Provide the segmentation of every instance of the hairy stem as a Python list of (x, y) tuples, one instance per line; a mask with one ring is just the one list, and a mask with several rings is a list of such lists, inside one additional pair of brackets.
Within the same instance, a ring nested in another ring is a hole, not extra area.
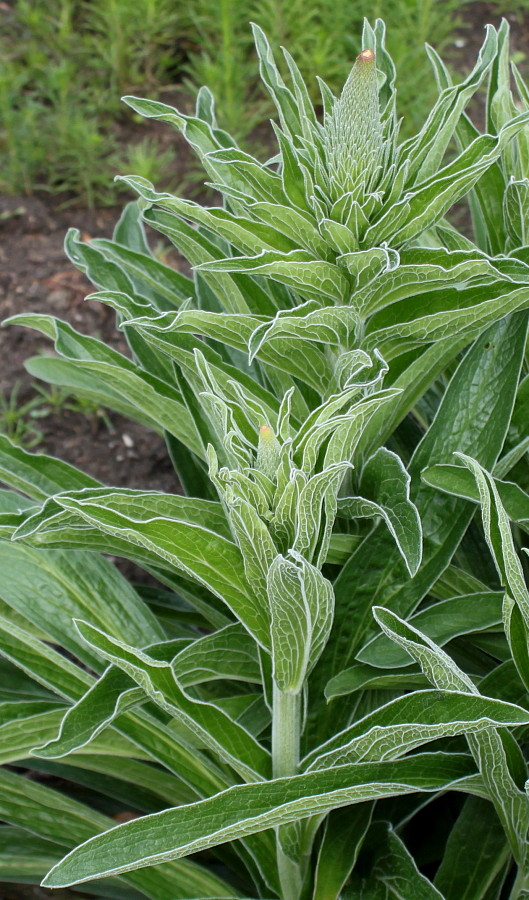
[[(299, 760), (301, 705), (301, 695), (283, 692), (274, 683), (273, 700), (272, 743), (272, 762), (274, 779), (296, 774)], [(298, 900), (301, 894), (303, 878), (300, 865), (284, 852), (281, 845), (281, 833), (290, 826), (277, 829), (277, 855), (278, 869), (281, 886), (282, 900)]]
[(299, 761), (300, 727), (301, 695), (282, 692), (274, 683), (273, 700), (272, 752), (273, 777), (277, 778), (292, 775), (296, 773)]

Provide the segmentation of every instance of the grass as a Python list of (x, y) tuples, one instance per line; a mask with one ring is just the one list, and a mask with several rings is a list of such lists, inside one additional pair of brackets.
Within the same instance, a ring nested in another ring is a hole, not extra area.
[(252, 149), (263, 134), (259, 127), (270, 115), (270, 100), (258, 82), (249, 23), (256, 20), (270, 36), (275, 46), (288, 44), (316, 100), (319, 88), (313, 73), (325, 70), (330, 87), (338, 90), (360, 48), (357, 40), (363, 16), (381, 16), (387, 21), (391, 50), (399, 71), (399, 102), (405, 134), (420, 125), (436, 91), (425, 52), (408, 50), (430, 40), (440, 51), (451, 39), (458, 21), (459, 0), (380, 0), (370, 4), (357, 0), (200, 0), (51, 0), (44, 4), (21, 0), (1, 14), (4, 18), (0, 47), (0, 192), (16, 195), (45, 190), (91, 206), (116, 203), (118, 189), (108, 192), (108, 183), (117, 172), (134, 171), (160, 183), (172, 167), (173, 153), (154, 139), (143, 139), (140, 131), (127, 148), (120, 130), (126, 122), (129, 140), (132, 122), (129, 111), (119, 103), (119, 95), (130, 92), (155, 96), (178, 85), (192, 95), (203, 83), (212, 88), (217, 99), (219, 124)]
[(0, 395), (0, 434), (5, 434), (16, 444), (28, 450), (37, 448), (42, 442), (44, 435), (37, 423), (52, 416), (60, 417), (67, 411), (82, 415), (92, 422), (94, 432), (102, 421), (108, 431), (113, 431), (113, 425), (105, 409), (99, 403), (56, 386), (43, 386), (34, 381), (31, 386), (32, 394), (27, 400), (20, 397), (21, 386), (20, 382), (16, 382), (10, 391)]

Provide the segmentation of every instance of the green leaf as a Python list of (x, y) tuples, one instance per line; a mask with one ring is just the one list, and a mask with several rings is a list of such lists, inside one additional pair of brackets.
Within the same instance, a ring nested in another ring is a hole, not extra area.
[(260, 670), (256, 644), (241, 625), (235, 624), (224, 627), (211, 634), (204, 635), (179, 652), (172, 661), (172, 667), (176, 678), (183, 687), (219, 679), (231, 679), (260, 684), (262, 677)]
[(49, 872), (44, 882), (45, 887), (60, 887), (130, 870), (184, 856), (212, 846), (317, 813), (323, 813), (342, 806), (380, 797), (441, 789), (464, 779), (473, 771), (467, 757), (450, 754), (419, 754), (413, 757), (395, 762), (349, 766), (256, 784), (236, 786), (216, 796), (192, 805), (167, 810), (161, 813), (121, 825), (77, 848)]
[(411, 690), (428, 686), (428, 682), (424, 675), (412, 667), (408, 666), (405, 672), (395, 672), (390, 669), (386, 670), (360, 663), (340, 672), (329, 681), (325, 688), (325, 695), (328, 700), (364, 689), (369, 690)]
[[(4, 656), (46, 688), (69, 700), (79, 700), (94, 681), (90, 675), (43, 642), (36, 639), (10, 621), (0, 618), (0, 651)], [(178, 743), (173, 732), (156, 719), (141, 711), (133, 715), (123, 716), (118, 724), (125, 737), (146, 753), (183, 779), (200, 793), (208, 794), (225, 786), (226, 781), (216, 767), (195, 750), (191, 751)], [(31, 734), (28, 741), (28, 750), (38, 742), (38, 738)], [(47, 736), (50, 740), (56, 733), (57, 728)], [(46, 738), (40, 731), (41, 741)]]
[(505, 866), (510, 857), (510, 849), (501, 824), (492, 806), (481, 798), (475, 797), (468, 797), (449, 836), (443, 858), (435, 877), (435, 884), (446, 900), (481, 900)]
[(519, 608), (526, 630), (529, 630), (529, 597), (521, 564), (516, 553), (509, 520), (503, 506), (493, 478), (477, 461), (462, 453), (456, 454), (473, 474), (479, 491), (485, 535), (489, 548), (493, 556), (503, 586)]
[(81, 616), (109, 631), (133, 642), (150, 643), (165, 637), (161, 626), (130, 584), (108, 560), (90, 553), (78, 552), (47, 551), (0, 541), (0, 567), (3, 572), (10, 572), (10, 577), (0, 580), (0, 598), (34, 624), (55, 643), (67, 649), (78, 658), (97, 670), (100, 661), (79, 640), (72, 625), (72, 618)]
[(36, 500), (45, 500), (48, 496), (64, 490), (79, 490), (86, 487), (98, 487), (101, 483), (74, 467), (60, 460), (41, 454), (30, 453), (18, 445), (12, 443), (6, 435), (0, 433), (0, 480), (15, 489), (21, 491)]
[[(433, 640), (437, 645), (442, 646), (454, 638), (464, 634), (478, 633), (502, 624), (503, 592), (484, 592), (453, 597), (431, 605), (420, 611), (409, 619), (409, 623)], [(358, 652), (357, 659), (364, 663), (384, 669), (409, 665), (409, 655), (385, 635), (377, 635)]]
[(77, 626), (81, 636), (109, 662), (121, 669), (139, 685), (156, 704), (176, 718), (189, 729), (210, 749), (235, 768), (244, 779), (253, 780), (266, 777), (270, 769), (269, 754), (242, 728), (226, 715), (211, 704), (191, 698), (179, 687), (170, 664), (153, 658), (143, 652), (114, 639), (85, 622), (78, 622)]
[[(426, 342), (440, 341), (448, 337), (454, 338), (466, 334), (469, 340), (503, 316), (527, 308), (528, 303), (527, 290), (524, 286), (507, 292), (488, 291), (493, 295), (489, 300), (484, 289), (463, 292), (453, 291), (444, 293), (440, 302), (446, 308), (422, 316), (419, 308), (417, 317), (410, 321), (399, 322), (368, 332), (364, 344), (366, 350), (379, 349), (385, 359), (390, 360)], [(392, 307), (386, 318), (393, 320), (398, 312)], [(462, 308), (453, 308), (456, 303)], [(409, 315), (409, 308), (405, 313)]]
[[(475, 502), (480, 502), (480, 493), (475, 479), (469, 467), (452, 464), (444, 464), (428, 467), (421, 472), (421, 478), (429, 485), (445, 492), (471, 500)], [(498, 478), (494, 478), (494, 483), (499, 497), (509, 519), (527, 529), (529, 520), (529, 495), (515, 483), (502, 481)]]
[[(154, 345), (172, 357), (180, 358), (181, 350), (178, 335), (183, 333), (200, 334), (224, 343), (246, 353), (251, 335), (264, 318), (236, 313), (220, 313), (201, 310), (184, 309), (176, 313), (167, 313), (154, 317), (145, 315), (128, 321), (125, 327), (138, 330)], [(323, 384), (332, 379), (332, 370), (320, 348), (314, 347), (303, 339), (287, 338), (279, 334), (259, 351), (259, 361), (266, 365), (272, 366), (308, 384), (319, 392)]]
[[(421, 131), (410, 143), (408, 150), (412, 163), (410, 174), (414, 174), (417, 181), (434, 175), (441, 161), (466, 105), (479, 87), (494, 61), (497, 45), (496, 30), (491, 26), (486, 26), (485, 40), (480, 50), (476, 64), (465, 80), (458, 85), (453, 87), (450, 80), (429, 115)], [(433, 63), (438, 58), (433, 50), (430, 58)], [(444, 67), (439, 59), (440, 68), (444, 71)]]
[[(375, 244), (384, 239), (394, 246), (405, 245), (440, 219), (456, 201), (470, 190), (483, 173), (497, 160), (509, 142), (527, 123), (529, 115), (524, 113), (514, 118), (502, 128), (497, 136), (483, 135), (478, 137), (452, 162), (407, 193), (405, 199), (398, 201), (367, 231), (364, 237), (366, 244)], [(397, 217), (402, 211), (403, 215)]]
[(325, 900), (337, 898), (355, 865), (371, 822), (374, 804), (370, 803), (360, 803), (355, 806), (334, 810), (327, 817), (323, 839), (320, 848), (316, 867), (313, 900)]
[(526, 724), (529, 720), (529, 713), (520, 707), (512, 704), (450, 689), (442, 692), (433, 690), (418, 691), (398, 697), (369, 714), (310, 753), (303, 761), (303, 768), (310, 771), (353, 763), (394, 759), (430, 740), (458, 734), (476, 734), (495, 726), (510, 726)]
[(324, 261), (315, 259), (306, 251), (294, 250), (288, 253), (265, 251), (255, 257), (237, 257), (212, 261), (199, 266), (199, 272), (227, 272), (266, 275), (292, 288), (304, 297), (315, 299), (321, 302), (331, 300), (335, 303), (346, 303), (350, 301), (351, 287), (349, 280), (340, 268)]
[(387, 888), (389, 898), (397, 900), (446, 900), (432, 883), (420, 872), (414, 859), (404, 843), (388, 823), (384, 823), (377, 829), (376, 836), (377, 853), (373, 869), (372, 876), (376, 881), (383, 884)]
[(309, 563), (298, 553), (291, 551), (291, 559), (278, 555), (270, 565), (267, 581), (267, 590), (271, 613), (271, 636), (273, 677), (280, 690), (295, 694), (299, 693), (309, 672), (319, 657), (327, 640), (332, 624), (334, 597), (331, 584), (322, 576), (321, 572)]
[[(58, 792), (20, 775), (0, 769), (0, 817), (9, 824), (23, 828), (54, 843), (58, 851), (67, 849), (101, 831), (112, 827), (114, 821)], [(185, 861), (162, 868), (126, 876), (126, 880), (153, 900), (176, 900), (198, 896), (209, 897), (229, 896), (232, 892), (222, 880), (193, 862)]]
[(37, 329), (54, 340), (56, 352), (64, 359), (37, 357), (27, 364), (32, 374), (50, 381), (77, 389), (100, 402), (158, 430), (165, 429), (183, 441), (190, 449), (199, 454), (201, 448), (195, 425), (177, 390), (154, 375), (150, 375), (125, 357), (94, 338), (81, 335), (66, 323), (49, 316), (28, 314), (12, 317), (5, 322), (12, 324), (21, 324)]
[[(253, 596), (246, 581), (241, 554), (233, 542), (213, 531), (198, 525), (196, 521), (172, 518), (143, 511), (141, 517), (127, 511), (128, 502), (121, 502), (116, 492), (108, 491), (106, 495), (68, 494), (57, 495), (54, 499), (63, 508), (79, 515), (82, 519), (103, 532), (150, 551), (166, 564), (208, 588), (225, 603), (263, 646), (268, 647), (269, 637), (267, 613)], [(189, 501), (185, 497), (185, 502), (202, 505), (202, 509), (210, 508), (219, 509), (218, 505), (209, 501)]]
[(57, 845), (52, 842), (31, 834), (21, 828), (4, 825), (0, 830), (0, 878), (1, 882), (36, 883), (40, 882), (46, 873), (60, 858), (61, 852)]
[[(195, 223), (202, 225), (211, 232), (228, 241), (236, 247), (244, 254), (258, 253), (264, 250), (287, 252), (297, 247), (298, 241), (293, 241), (270, 225), (268, 221), (264, 223), (254, 221), (241, 215), (237, 216), (220, 207), (207, 208), (190, 200), (182, 199), (168, 193), (157, 193), (150, 182), (138, 176), (120, 176), (119, 180), (125, 183), (149, 203), (155, 203), (159, 206)], [(101, 242), (95, 241), (95, 245), (99, 247)]]
[(46, 742), (35, 740), (31, 750), (32, 755), (47, 759), (57, 759), (87, 746), (118, 716), (145, 701), (145, 694), (134, 682), (130, 682), (120, 671), (111, 667), (94, 683), (83, 697), (67, 711), (60, 723), (60, 729), (55, 729), (53, 737)]
[[(480, 734), (469, 735), (467, 739), (491, 799), (507, 833), (513, 854), (518, 861), (524, 858), (526, 836), (529, 825), (529, 801), (526, 795), (519, 790), (512, 777), (505, 748), (497, 729), (491, 728)], [(374, 608), (373, 614), (385, 633), (407, 650), (411, 657), (418, 662), (424, 673), (437, 688), (450, 691), (463, 690), (478, 693), (471, 680), (453, 661), (445, 652), (419, 631), (386, 609)]]
[[(340, 572), (334, 583), (336, 602), (335, 620), (330, 640), (313, 677), (314, 689), (322, 693), (330, 679), (351, 663), (372, 627), (371, 609), (379, 600), (405, 615), (411, 614), (449, 564), (473, 514), (472, 507), (459, 499), (447, 503), (447, 498), (419, 481), (419, 474), (425, 466), (452, 460), (453, 450), (464, 449), (473, 453), (486, 465), (493, 465), (503, 446), (518, 383), (520, 367), (525, 345), (527, 322), (525, 313), (504, 320), (479, 339), (462, 359), (448, 386), (431, 427), (417, 447), (408, 470), (412, 478), (412, 498), (419, 512), (423, 530), (423, 563), (416, 576), (410, 579), (385, 524), (380, 525), (360, 543)], [(336, 731), (336, 718), (345, 726), (345, 712), (332, 704), (326, 714), (320, 712), (314, 726), (321, 739)], [(371, 420), (377, 443), (395, 427), (394, 411), (401, 401), (400, 395), (384, 408), (388, 410), (388, 425), (378, 414)], [(446, 366), (448, 350), (437, 344), (434, 348), (437, 361), (443, 357)], [(427, 363), (432, 363), (432, 357), (425, 353), (421, 377), (426, 377)], [(420, 396), (425, 386), (424, 381), (416, 396)], [(410, 377), (418, 373), (411, 365)]]
[(178, 307), (181, 302), (195, 294), (193, 281), (176, 270), (158, 261), (148, 252), (124, 246), (119, 242), (102, 239), (92, 240), (89, 245), (79, 239), (79, 233), (71, 229), (66, 240), (66, 248), (70, 257), (85, 273), (98, 288), (112, 289), (112, 282), (108, 278), (108, 265), (113, 265), (123, 276), (122, 286), (116, 289), (126, 291), (126, 281), (128, 277), (135, 295), (152, 300), (158, 308), (163, 309)]
[(338, 504), (339, 514), (351, 517), (383, 517), (393, 537), (412, 577), (417, 571), (420, 565), (422, 553), (422, 532), (419, 514), (416, 507), (410, 499), (410, 478), (398, 456), (385, 448), (381, 448), (365, 463), (358, 485), (359, 496), (340, 498)]

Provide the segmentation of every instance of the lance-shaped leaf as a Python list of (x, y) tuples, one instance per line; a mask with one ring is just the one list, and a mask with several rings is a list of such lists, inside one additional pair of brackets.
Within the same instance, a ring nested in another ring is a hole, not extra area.
[(349, 399), (358, 395), (358, 387), (354, 386), (333, 396), (310, 414), (293, 441), (293, 456), (302, 471), (308, 474), (314, 470), (320, 450), (326, 444), (324, 460), (324, 468), (336, 464), (350, 461), (366, 427), (379, 408), (389, 402), (396, 394), (392, 389), (377, 391), (352, 404), (345, 411), (340, 412)]
[(83, 697), (66, 712), (53, 738), (40, 744), (35, 740), (32, 750), (32, 755), (46, 759), (55, 759), (64, 756), (89, 744), (122, 713), (145, 701), (145, 693), (132, 680), (127, 678), (119, 669), (109, 667), (103, 675), (94, 683)]
[(468, 797), (449, 835), (443, 857), (435, 876), (435, 884), (447, 900), (476, 900), (480, 897), (486, 897), (498, 877), (510, 863), (511, 859), (510, 849), (500, 821), (492, 805), (479, 797)]
[(529, 593), (526, 586), (521, 563), (516, 552), (509, 519), (501, 501), (498, 489), (492, 476), (472, 458), (463, 454), (457, 454), (473, 474), (479, 491), (482, 510), (482, 517), (486, 540), (492, 554), (502, 584), (507, 593), (504, 606), (504, 619), (505, 629), (513, 657), (522, 680), (527, 686), (529, 682), (529, 656), (527, 648), (529, 629)]
[[(499, 733), (495, 728), (489, 728), (479, 734), (467, 736), (468, 743), (478, 765), (486, 788), (507, 833), (513, 854), (517, 860), (524, 859), (526, 835), (529, 825), (529, 799), (518, 788), (510, 772), (506, 751)], [(419, 631), (388, 610), (379, 607), (373, 609), (373, 614), (385, 633), (402, 646), (419, 665), (425, 674), (436, 687), (448, 691), (461, 690), (479, 694), (469, 676), (464, 673), (445, 652)]]
[[(438, 646), (442, 646), (460, 635), (485, 631), (502, 624), (503, 592), (490, 591), (463, 595), (449, 598), (431, 605), (420, 611), (409, 619), (409, 623), (433, 640)], [(378, 634), (358, 653), (357, 658), (363, 662), (384, 669), (409, 665), (409, 655), (404, 649), (383, 634)]]
[(185, 687), (217, 679), (233, 679), (257, 684), (261, 683), (262, 678), (256, 644), (241, 625), (233, 624), (201, 637), (191, 643), (177, 654), (172, 661), (173, 670), (178, 682)]
[(0, 541), (0, 565), (5, 572), (10, 572), (10, 577), (0, 581), (0, 597), (3, 601), (30, 621), (53, 642), (67, 649), (90, 666), (97, 669), (99, 661), (79, 641), (72, 624), (72, 618), (81, 616), (113, 633), (135, 642), (149, 643), (164, 638), (163, 631), (155, 617), (115, 566), (103, 557), (81, 551), (77, 552), (48, 551)]
[(212, 163), (220, 174), (222, 182), (256, 200), (269, 201), (281, 204), (289, 202), (283, 191), (281, 177), (268, 166), (260, 162), (249, 154), (235, 147), (212, 151), (208, 156), (208, 162)]
[[(369, 834), (369, 844), (376, 848), (374, 865), (367, 879), (368, 889), (364, 895), (365, 883), (361, 892), (356, 893), (354, 889), (350, 895), (351, 900), (360, 900), (360, 897), (384, 897), (388, 900), (444, 900), (444, 898), (424, 874), (420, 872), (412, 855), (404, 843), (388, 823), (377, 823)], [(377, 887), (383, 888), (379, 896)], [(375, 890), (373, 894), (368, 893), (371, 889)]]
[(80, 390), (104, 404), (158, 430), (165, 429), (181, 440), (192, 450), (200, 455), (201, 447), (195, 425), (177, 390), (159, 378), (149, 374), (122, 355), (94, 338), (81, 335), (66, 323), (49, 316), (34, 315), (29, 313), (9, 318), (6, 323), (25, 325), (37, 329), (51, 338), (61, 359), (35, 357), (30, 366), (32, 373), (47, 380), (47, 373), (52, 383), (63, 383)]
[(262, 352), (268, 343), (279, 336), (287, 335), (293, 338), (302, 338), (337, 347), (348, 346), (350, 341), (350, 335), (358, 325), (358, 316), (355, 307), (322, 307), (315, 301), (308, 301), (292, 310), (283, 310), (278, 312), (274, 319), (257, 325), (249, 340), (250, 360), (259, 354), (265, 359)]
[[(173, 268), (162, 263), (149, 253), (125, 246), (115, 241), (104, 239), (95, 239), (88, 244), (80, 239), (79, 231), (71, 228), (66, 237), (65, 248), (70, 258), (78, 268), (82, 270), (97, 287), (107, 289), (127, 290), (125, 286), (128, 280), (135, 296), (148, 298), (160, 309), (175, 308), (183, 301), (195, 295), (195, 289), (192, 280)], [(113, 279), (108, 277), (110, 271), (120, 272), (121, 276), (117, 276)]]
[[(0, 724), (0, 761), (2, 765), (15, 764), (28, 759), (35, 744), (44, 744), (53, 740), (58, 731), (65, 712), (64, 707), (39, 712), (36, 703), (28, 704), (10, 702), (4, 706), (10, 708), (7, 714), (14, 717)], [(141, 752), (135, 744), (124, 736), (115, 732), (96, 737), (86, 752), (88, 758), (92, 754), (96, 759), (109, 754), (117, 761), (122, 761), (131, 756), (148, 758), (147, 754)], [(188, 793), (187, 799), (194, 799), (195, 795)], [(0, 709), (0, 716), (4, 716), (4, 709)], [(46, 705), (40, 702), (40, 706)]]
[[(101, 531), (151, 551), (166, 564), (208, 588), (226, 604), (264, 647), (268, 647), (269, 635), (267, 610), (262, 607), (253, 595), (246, 581), (242, 557), (234, 543), (216, 532), (200, 526), (194, 521), (166, 517), (152, 513), (146, 516), (128, 515), (126, 505), (115, 501), (112, 491), (105, 498), (101, 495), (94, 497), (70, 494), (57, 495), (55, 500), (60, 506), (77, 514), (84, 520)], [(211, 501), (193, 501), (206, 504)]]
[(34, 454), (11, 442), (6, 435), (0, 433), (0, 480), (14, 489), (21, 491), (37, 501), (45, 500), (48, 496), (64, 490), (79, 490), (86, 487), (98, 487), (101, 483), (67, 463), (44, 454)]
[(508, 517), (502, 503), (494, 479), (477, 461), (462, 453), (456, 454), (473, 474), (479, 491), (485, 535), (504, 588), (516, 603), (522, 615), (526, 630), (529, 629), (529, 593), (526, 586), (521, 564), (516, 552)]
[(253, 23), (252, 30), (260, 66), (260, 75), (276, 106), (283, 129), (293, 136), (302, 134), (303, 116), (300, 111), (307, 108), (305, 104), (298, 106), (296, 99), (289, 88), (287, 88), (275, 62), (272, 49), (264, 32), (259, 26)]
[(374, 803), (364, 803), (332, 811), (326, 820), (324, 836), (320, 847), (316, 869), (313, 900), (326, 900), (331, 897), (336, 898), (340, 896), (340, 892), (355, 865), (371, 822)]
[[(480, 493), (474, 475), (469, 467), (452, 464), (441, 464), (425, 468), (421, 474), (421, 479), (431, 486), (450, 494), (471, 500), (477, 503), (481, 501)], [(516, 483), (505, 481), (495, 477), (494, 482), (500, 500), (509, 519), (525, 529), (529, 528), (529, 495)]]
[(30, 883), (39, 883), (48, 871), (61, 858), (61, 851), (55, 843), (31, 834), (24, 829), (11, 826), (3, 826), (0, 830), (0, 881), (5, 882)]
[[(296, 501), (296, 525), (292, 548), (296, 552), (313, 562), (316, 566), (321, 568), (327, 558), (328, 549), (336, 513), (338, 492), (345, 473), (350, 466), (346, 461), (330, 465), (309, 478), (300, 488)], [(296, 484), (295, 480), (289, 484)]]
[(218, 708), (209, 703), (192, 699), (179, 687), (170, 664), (153, 658), (143, 652), (114, 639), (86, 623), (77, 621), (77, 626), (82, 637), (102, 655), (107, 661), (121, 669), (139, 685), (153, 701), (180, 721), (223, 760), (233, 766), (242, 777), (248, 780), (257, 780), (268, 775), (270, 767), (269, 754), (252, 736)]
[[(3, 820), (14, 826), (25, 828), (40, 837), (53, 841), (60, 852), (112, 826), (113, 820), (57, 791), (3, 768), (0, 772), (0, 814)], [(177, 864), (173, 863), (167, 868), (126, 875), (127, 882), (154, 900), (175, 900), (198, 896), (211, 897), (228, 896), (232, 893), (225, 881), (192, 862), (184, 861)]]
[[(230, 242), (244, 254), (252, 254), (267, 250), (286, 252), (297, 248), (299, 242), (290, 240), (281, 232), (266, 224), (241, 216), (237, 216), (220, 207), (207, 208), (195, 202), (177, 197), (171, 194), (157, 192), (148, 180), (138, 176), (120, 176), (119, 180), (124, 182), (149, 203), (155, 203), (159, 206), (195, 223), (204, 226), (211, 232)], [(97, 247), (100, 242), (95, 242)]]
[(324, 261), (314, 259), (310, 253), (300, 250), (295, 250), (288, 253), (265, 251), (255, 257), (236, 257), (203, 263), (197, 268), (201, 272), (228, 272), (252, 274), (268, 276), (292, 288), (303, 296), (324, 302), (330, 300), (336, 303), (346, 303), (350, 300), (351, 288), (350, 280), (339, 267)]
[[(225, 146), (234, 146), (234, 139), (224, 131), (216, 127), (214, 117), (201, 115), (197, 104), (197, 112), (195, 116), (183, 114), (174, 108), (161, 102), (128, 95), (121, 99), (141, 116), (167, 122), (182, 131), (185, 138), (199, 156), (203, 164), (207, 167), (206, 155), (212, 150)], [(208, 98), (211, 109), (213, 99), (211, 93), (204, 87), (201, 91), (201, 99)]]
[(384, 670), (360, 663), (342, 671), (329, 681), (325, 688), (325, 695), (328, 700), (361, 690), (395, 690), (399, 691), (412, 690), (419, 688), (427, 687), (429, 683), (425, 676), (416, 667), (408, 666), (405, 672), (395, 672), (390, 669)]
[[(355, 293), (354, 301), (359, 313), (366, 318), (400, 301), (420, 297), (426, 298), (431, 292), (435, 293), (451, 287), (464, 289), (481, 284), (512, 283), (512, 277), (501, 269), (497, 263), (485, 254), (476, 250), (468, 251), (437, 249), (412, 248), (401, 252), (399, 267), (389, 269)], [(523, 264), (518, 266), (520, 273), (526, 270)]]
[(457, 789), (459, 780), (462, 788), (473, 769), (466, 754), (421, 754), (394, 762), (348, 766), (285, 778), (258, 784), (237, 786), (199, 803), (173, 809), (122, 825), (80, 846), (51, 870), (44, 882), (45, 887), (60, 887), (135, 869), (184, 856), (220, 843), (346, 805), (376, 798), (425, 791), (434, 791), (452, 786)]
[[(500, 156), (507, 144), (528, 122), (529, 114), (522, 113), (505, 125), (497, 136), (481, 135), (453, 161), (437, 172), (395, 204), (367, 231), (364, 237), (365, 242), (372, 245), (384, 239), (396, 247), (406, 244), (441, 218), (453, 203), (470, 190), (479, 178)], [(400, 213), (405, 210), (405, 214), (401, 218)]]
[[(325, 659), (325, 683), (356, 655), (372, 624), (371, 608), (380, 599), (400, 613), (410, 614), (448, 566), (473, 514), (473, 508), (458, 499), (451, 500), (418, 481), (418, 474), (429, 464), (452, 461), (454, 449), (472, 452), (486, 465), (493, 465), (503, 446), (516, 390), (526, 341), (527, 321), (525, 315), (505, 318), (471, 347), (460, 363), (449, 384), (432, 425), (416, 449), (408, 470), (417, 481), (412, 497), (419, 511), (423, 530), (423, 563), (416, 576), (410, 580), (385, 523), (361, 543), (343, 568), (334, 585), (337, 600), (335, 623)], [(381, 416), (376, 415), (372, 422), (377, 424), (377, 444), (387, 427)], [(394, 406), (389, 404), (385, 408), (391, 421)], [(444, 355), (445, 351), (439, 346), (434, 348), (437, 354)], [(395, 398), (394, 405), (400, 404), (400, 398)]]
[(494, 27), (486, 26), (485, 40), (480, 50), (475, 66), (463, 82), (455, 86), (449, 81), (435, 104), (419, 134), (408, 143), (407, 152), (411, 160), (410, 174), (418, 181), (434, 174), (445, 153), (448, 144), (458, 124), (462, 112), (470, 99), (479, 87), (494, 61), (497, 44), (497, 37)]
[[(255, 645), (245, 630), (239, 625), (233, 625), (190, 643), (186, 640), (178, 640), (151, 646), (148, 652), (171, 663), (176, 678), (181, 685), (188, 686), (213, 679), (237, 678), (258, 683), (261, 677), (255, 651)], [(41, 758), (57, 758), (85, 746), (93, 741), (98, 734), (124, 712), (145, 701), (145, 692), (121, 670), (110, 667), (76, 704), (68, 710), (61, 723), (59, 735), (43, 747), (33, 750), (33, 754)]]
[(264, 522), (250, 502), (239, 498), (229, 506), (229, 514), (234, 536), (242, 555), (246, 579), (258, 603), (267, 609), (267, 578), (269, 570), (277, 553), (276, 547)]
[[(218, 244), (208, 238), (203, 230), (198, 230), (174, 214), (164, 210), (148, 209), (143, 212), (144, 221), (169, 239), (179, 251), (194, 266), (215, 260), (219, 254)], [(231, 275), (224, 272), (208, 272), (201, 276), (212, 293), (216, 307), (220, 303), (227, 312), (244, 313), (252, 311), (249, 302), (251, 295), (242, 289), (249, 286), (249, 280), (243, 276)], [(255, 312), (263, 312), (261, 308)], [(270, 300), (268, 305), (273, 306)]]
[[(155, 346), (171, 356), (180, 350), (178, 335), (182, 333), (201, 334), (247, 353), (249, 340), (255, 328), (263, 321), (267, 321), (264, 316), (255, 316), (233, 313), (212, 312), (205, 310), (184, 309), (176, 313), (170, 312), (154, 317), (145, 315), (129, 320), (124, 327), (138, 330)], [(260, 362), (275, 367), (288, 374), (300, 379), (318, 391), (332, 379), (332, 369), (320, 348), (315, 347), (302, 338), (286, 338), (279, 334), (265, 346), (259, 354)]]
[(296, 694), (301, 690), (305, 679), (319, 657), (328, 637), (332, 624), (334, 597), (331, 584), (322, 576), (321, 572), (309, 563), (299, 554), (291, 551), (292, 560), (279, 555), (275, 558), (268, 572), (267, 586), (271, 615), (271, 636), (273, 671), (275, 681), (280, 690)]
[[(292, 152), (292, 146), (284, 137), (279, 130), (275, 130), (283, 151), (287, 151), (288, 156), (283, 152), (283, 162), (288, 167), (282, 173), (285, 192), (291, 190), (294, 179), (291, 177), (293, 168), (297, 168), (295, 179), (298, 183), (294, 189), (296, 197), (300, 202), (297, 208), (266, 202), (251, 203), (250, 214), (271, 225), (295, 243), (295, 246), (304, 249), (314, 257), (329, 260), (333, 255), (327, 241), (323, 238), (318, 229), (315, 217), (307, 209), (307, 202), (304, 192), (304, 187), (302, 173), (297, 161), (293, 161)], [(288, 171), (289, 162), (292, 168)], [(287, 187), (287, 179), (290, 183)]]
[(382, 516), (394, 538), (411, 576), (415, 574), (420, 565), (422, 553), (422, 531), (419, 515), (416, 507), (410, 499), (410, 477), (398, 456), (385, 448), (381, 448), (365, 463), (358, 486), (359, 496), (340, 498), (338, 505), (340, 514), (353, 518)]
[[(508, 292), (488, 291), (484, 288), (463, 292), (449, 291), (442, 296), (441, 303), (450, 307), (423, 316), (419, 309), (417, 317), (411, 321), (402, 321), (371, 331), (366, 337), (364, 346), (368, 352), (378, 348), (387, 361), (427, 342), (440, 341), (448, 337), (455, 338), (466, 334), (469, 338), (476, 333), (476, 329), (485, 329), (503, 315), (526, 309), (529, 304), (526, 287), (519, 287)], [(398, 315), (398, 311), (393, 306), (390, 311), (392, 319)], [(494, 294), (490, 299), (482, 299), (485, 293)], [(461, 304), (461, 308), (453, 308), (453, 303)], [(409, 310), (404, 314), (409, 315)]]
[[(192, 750), (178, 742), (175, 732), (143, 710), (122, 716), (119, 722), (119, 729), (126, 739), (131, 741), (140, 751), (175, 774), (187, 784), (199, 795), (208, 795), (221, 789), (229, 783), (216, 765), (193, 747)], [(15, 666), (49, 691), (71, 701), (81, 700), (93, 683), (93, 677), (45, 643), (37, 639), (11, 621), (0, 618), (0, 650), (4, 659), (11, 660)], [(30, 740), (33, 746), (36, 740)]]
[(451, 690), (445, 691), (426, 690), (418, 691), (396, 698), (368, 715), (309, 754), (303, 762), (303, 768), (310, 771), (350, 763), (394, 759), (423, 744), (441, 737), (462, 734), (476, 734), (493, 726), (513, 726), (527, 724), (529, 720), (529, 712), (516, 705), (470, 693)]

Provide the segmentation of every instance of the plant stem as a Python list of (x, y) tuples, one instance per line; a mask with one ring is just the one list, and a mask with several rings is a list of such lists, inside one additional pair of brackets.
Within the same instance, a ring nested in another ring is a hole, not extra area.
[(517, 875), (509, 896), (509, 900), (521, 900), (527, 896), (526, 878), (523, 865), (518, 868)]
[(296, 773), (299, 761), (300, 725), (301, 695), (282, 692), (274, 683), (273, 697), (272, 750), (273, 777), (277, 778), (292, 775)]
[[(301, 694), (291, 694), (280, 690), (274, 683), (274, 691), (272, 725), (272, 768), (274, 779), (296, 774), (299, 761), (299, 748), (301, 709)], [(291, 827), (287, 825), (277, 829), (277, 865), (281, 887), (281, 900), (299, 900), (303, 879), (300, 864), (285, 853), (281, 845), (281, 834)]]
[[(301, 702), (301, 695), (283, 692), (274, 683), (273, 696), (272, 744), (272, 765), (274, 778), (285, 777), (296, 773), (299, 761)], [(284, 852), (281, 845), (281, 832), (289, 828), (289, 826), (277, 829), (277, 858), (282, 900), (299, 900), (303, 880), (300, 865)]]

